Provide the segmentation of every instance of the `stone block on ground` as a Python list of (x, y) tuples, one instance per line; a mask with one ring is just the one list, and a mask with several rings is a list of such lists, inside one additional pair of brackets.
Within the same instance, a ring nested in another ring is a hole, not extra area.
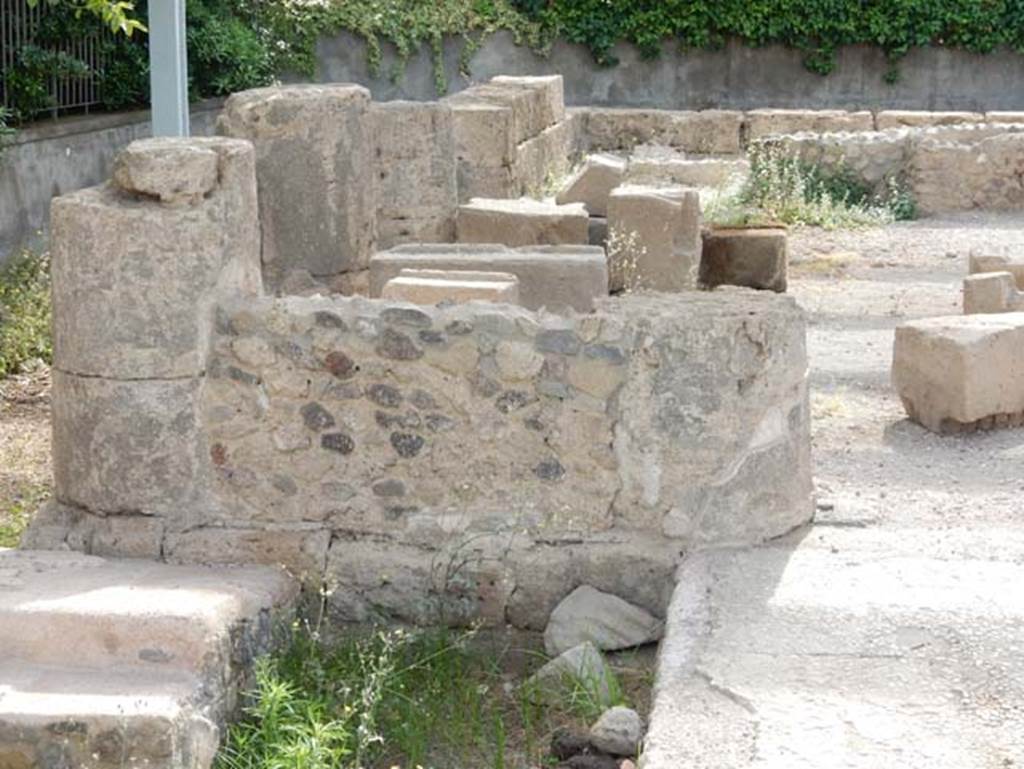
[(699, 195), (696, 190), (677, 187), (655, 187), (629, 184), (618, 187), (610, 195), (608, 220), (609, 234), (609, 266), (611, 291), (641, 289), (661, 291), (680, 291), (695, 288), (697, 284), (701, 250), (701, 216)]
[(545, 647), (548, 654), (554, 656), (585, 642), (592, 643), (601, 650), (612, 651), (639, 646), (659, 640), (663, 629), (663, 623), (648, 612), (616, 596), (585, 585), (577, 588), (560, 603), (552, 613), (545, 631)]
[(374, 142), (369, 129), (370, 92), (357, 85), (315, 85), (311, 84), (261, 88), (234, 94), (227, 100), (217, 125), (218, 134), (251, 140), (255, 144), (263, 250), (264, 276), (275, 291), (281, 277), (294, 268), (305, 269), (319, 279), (362, 268), (375, 248), (378, 187), (374, 164)]
[(824, 133), (874, 130), (874, 115), (867, 111), (782, 109), (757, 109), (746, 112), (745, 118), (746, 138), (748, 142), (772, 135), (787, 134), (802, 132)]
[(618, 688), (614, 672), (607, 663), (602, 654), (592, 643), (584, 642), (562, 653), (544, 665), (525, 682), (527, 696), (543, 701), (563, 701), (568, 692), (576, 685), (582, 684), (596, 701), (609, 708), (612, 703), (612, 692)]
[(607, 264), (603, 248), (587, 246), (558, 246), (512, 249), (499, 245), (460, 244), (438, 245), (406, 245), (375, 255), (370, 262), (370, 296), (380, 296), (385, 283), (398, 275), (403, 269), (468, 270), (513, 273), (519, 280), (520, 303), (529, 310), (544, 307), (555, 313), (571, 309), (581, 312), (591, 311), (597, 298), (608, 295)]
[(558, 204), (582, 203), (591, 217), (597, 216), (602, 217), (607, 216), (608, 199), (613, 189), (621, 184), (625, 177), (627, 166), (626, 161), (614, 155), (601, 153), (587, 156), (582, 164), (565, 182), (555, 198)]
[(969, 258), (968, 273), (973, 274), (996, 272), (1009, 272), (1014, 276), (1018, 290), (1024, 290), (1024, 257), (1019, 257), (1003, 255), (981, 255), (971, 254)]
[(988, 272), (968, 276), (963, 282), (963, 304), (964, 314), (997, 313), (1024, 311), (1024, 292), (1018, 290), (1013, 274), (1009, 272)]
[(51, 211), (52, 273), (54, 313), (54, 366), (83, 375), (128, 379), (184, 377), (201, 373), (207, 357), (208, 318), (216, 301), (230, 295), (257, 295), (261, 292), (259, 228), (256, 196), (255, 157), (251, 145), (235, 139), (150, 139), (132, 143), (115, 159), (115, 184), (75, 192), (55, 199)]
[(786, 230), (767, 228), (751, 229), (712, 229), (704, 233), (700, 273), (701, 285), (712, 288), (722, 285), (733, 285), (782, 293), (786, 291), (788, 262)]
[(379, 249), (410, 242), (449, 242), (453, 240), (458, 197), (453, 118), (451, 109), (445, 102), (420, 102), (393, 101), (373, 104), (369, 108), (370, 133), (373, 143), (379, 195), (376, 211)]
[(635, 710), (620, 705), (607, 709), (590, 728), (590, 741), (595, 748), (608, 754), (620, 756), (635, 756), (639, 754), (643, 731), (643, 721)]
[(511, 273), (468, 271), (419, 270), (402, 270), (397, 277), (387, 281), (382, 290), (382, 298), (432, 305), (442, 302), (455, 302), (482, 301), (519, 304), (519, 279)]
[(629, 182), (641, 184), (665, 184), (692, 187), (720, 188), (739, 181), (750, 173), (748, 160), (728, 157), (691, 157), (670, 147), (651, 145), (643, 145), (630, 156), (628, 175)]
[(896, 329), (892, 372), (894, 385), (910, 418), (934, 432), (951, 433), (1020, 424), (1024, 417), (1024, 312), (941, 317), (911, 321)]
[(588, 215), (585, 208), (580, 204), (559, 205), (526, 198), (511, 200), (475, 198), (459, 207), (457, 222), (457, 241), (461, 243), (495, 243), (512, 247), (546, 245), (587, 244)]

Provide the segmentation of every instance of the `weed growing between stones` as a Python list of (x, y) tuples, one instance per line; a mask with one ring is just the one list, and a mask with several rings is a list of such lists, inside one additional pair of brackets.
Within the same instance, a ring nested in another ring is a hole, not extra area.
[[(255, 686), (243, 720), (231, 728), (216, 764), (217, 769), (262, 769), (279, 766), (342, 769), (387, 769), (391, 767), (483, 767), (515, 769), (553, 765), (548, 752), (553, 734), (561, 728), (584, 730), (606, 707), (597, 694), (598, 682), (566, 681), (557, 700), (522, 682), (546, 661), (530, 644), (531, 637), (451, 629), (352, 631), (333, 643), (323, 639), (313, 625), (294, 624), (284, 651), (258, 662)], [(611, 692), (615, 704), (624, 703), (628, 693), (641, 700), (650, 684), (649, 662), (638, 669), (635, 659), (623, 675), (624, 686)]]
[(642, 277), (640, 273), (640, 264), (646, 254), (646, 247), (641, 243), (638, 232), (634, 230), (627, 231), (614, 227), (609, 230), (606, 246), (609, 269), (609, 283), (613, 286), (622, 286), (623, 293), (628, 293), (641, 285)]
[(885, 225), (895, 221), (913, 219), (916, 215), (916, 207), (912, 196), (899, 179), (888, 178), (880, 190), (874, 190), (857, 180), (852, 173), (844, 169), (834, 170), (808, 164), (787, 155), (779, 148), (769, 145), (756, 145), (749, 150), (750, 174), (743, 184), (733, 190), (728, 185), (712, 199), (706, 210), (706, 217), (712, 223), (724, 226), (755, 226), (769, 224), (816, 226), (828, 229), (841, 229)]
[(35, 361), (50, 362), (52, 355), (50, 283), (49, 278), (49, 255), (25, 250), (0, 269), (0, 379), (18, 372)]

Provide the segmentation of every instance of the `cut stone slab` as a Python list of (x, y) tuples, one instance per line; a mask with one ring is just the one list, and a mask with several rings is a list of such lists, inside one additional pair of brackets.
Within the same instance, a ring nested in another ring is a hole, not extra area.
[(1009, 272), (987, 272), (968, 276), (963, 282), (963, 304), (964, 314), (998, 313), (1024, 311), (1024, 292), (1019, 291), (1013, 274)]
[(648, 612), (625, 601), (617, 596), (584, 585), (577, 588), (564, 599), (553, 611), (545, 631), (545, 647), (549, 655), (560, 654), (585, 642), (591, 642), (599, 649), (610, 651), (636, 647), (656, 641), (661, 637), (663, 623)]
[(621, 756), (638, 756), (643, 730), (642, 719), (635, 710), (621, 705), (607, 709), (592, 726), (590, 730), (590, 740), (592, 745), (599, 750), (609, 754)]
[(896, 110), (885, 110), (877, 113), (876, 118), (876, 130), (881, 131), (889, 129), (909, 127), (922, 127), (976, 123), (986, 122), (983, 113), (954, 111), (940, 111), (936, 112), (924, 111)]
[(696, 190), (679, 187), (656, 187), (628, 184), (616, 188), (610, 196), (608, 221), (610, 287), (612, 291), (629, 290), (681, 291), (696, 288), (701, 256), (701, 216), (699, 195)]
[(543, 76), (497, 76), (491, 79), (491, 83), (500, 86), (509, 86), (533, 89), (543, 95), (542, 121), (545, 127), (551, 126), (565, 119), (564, 91), (563, 75), (545, 75)]
[(588, 312), (593, 311), (595, 300), (608, 294), (608, 269), (604, 250), (600, 247), (582, 246), (558, 246), (511, 249), (501, 245), (442, 244), (401, 246), (375, 255), (370, 262), (370, 296), (380, 296), (384, 285), (405, 269), (424, 269), (450, 271), (491, 271), (515, 274), (519, 281), (520, 305), (535, 310), (544, 307), (553, 312), (577, 311)]
[(972, 254), (969, 258), (968, 274), (975, 274), (995, 272), (1009, 272), (1014, 276), (1017, 289), (1024, 291), (1024, 258), (1004, 255), (978, 255)]
[(408, 301), (420, 304), (434, 305), (443, 302), (461, 303), (471, 301), (483, 301), (513, 304), (519, 304), (519, 279), (511, 273), (469, 271), (402, 270), (397, 277), (390, 280), (383, 286), (382, 298)]
[(1024, 312), (941, 317), (911, 321), (896, 329), (892, 371), (893, 383), (910, 418), (934, 432), (951, 433), (1021, 424), (1024, 414)]
[(274, 624), (288, 618), (298, 594), (297, 585), (280, 570), (255, 567), (236, 568), (180, 567), (142, 560), (111, 560), (69, 552), (0, 550), (0, 767), (81, 767), (85, 769), (121, 769), (127, 765), (161, 769), (208, 769), (212, 764), (222, 726), (235, 712), (255, 658), (271, 650)]
[[(0, 550), (0, 645), (6, 657), (37, 665), (76, 665), (95, 669), (120, 665), (145, 665), (157, 670), (199, 671), (213, 653), (227, 660), (231, 651), (231, 632), (290, 603), (297, 595), (296, 585), (282, 570), (262, 567), (214, 568), (199, 566), (174, 566), (146, 560), (111, 560), (69, 552)], [(74, 654), (69, 656), (67, 641), (74, 638)]]
[(655, 145), (643, 145), (635, 149), (629, 160), (628, 178), (630, 182), (641, 184), (665, 184), (692, 187), (720, 188), (739, 181), (749, 174), (749, 162), (742, 158), (722, 157), (690, 157), (674, 148)]
[(152, 138), (134, 142), (122, 151), (115, 160), (112, 176), (115, 184), (124, 191), (157, 198), (164, 204), (188, 204), (198, 202), (203, 195), (213, 190), (217, 183), (219, 159), (214, 149), (174, 138)]
[(1024, 690), (1021, 686), (1024, 603), (1024, 564), (978, 529), (980, 552), (1007, 553), (1001, 557), (957, 555), (948, 536), (925, 530), (872, 531), (818, 527), (805, 536), (742, 552), (717, 552), (691, 556), (680, 570), (659, 659), (643, 759), (644, 769), (678, 769), (682, 766), (721, 769), (877, 769), (883, 767), (946, 769), (984, 769), (1024, 754)]
[(700, 281), (702, 285), (712, 288), (722, 285), (731, 285), (785, 293), (787, 286), (788, 252), (786, 231), (782, 229), (753, 228), (749, 229), (715, 229), (705, 232), (700, 270)]
[(457, 241), (461, 243), (497, 243), (512, 247), (544, 245), (584, 244), (588, 242), (588, 211), (580, 204), (559, 205), (526, 198), (515, 200), (475, 198), (459, 207), (457, 222)]
[(547, 663), (528, 679), (524, 686), (530, 694), (542, 700), (564, 698), (568, 687), (574, 683), (582, 683), (597, 701), (607, 707), (611, 706), (612, 691), (617, 688), (614, 673), (607, 664), (601, 652), (591, 642), (584, 642), (564, 652)]
[(787, 109), (757, 109), (745, 112), (746, 136), (748, 142), (771, 135), (790, 134), (807, 131), (817, 133), (826, 133), (844, 131), (874, 131), (874, 115), (869, 111), (817, 110)]
[(583, 163), (565, 182), (556, 197), (556, 203), (561, 204), (582, 203), (591, 217), (606, 217), (609, 197), (613, 189), (620, 185), (625, 178), (627, 167), (626, 161), (614, 155), (601, 153), (587, 156)]

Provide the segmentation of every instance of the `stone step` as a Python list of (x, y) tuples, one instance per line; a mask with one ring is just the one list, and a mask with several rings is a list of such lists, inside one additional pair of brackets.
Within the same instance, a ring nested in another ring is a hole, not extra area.
[[(6, 658), (0, 665), (0, 767), (7, 769), (28, 769), (32, 767), (74, 767), (78, 769), (112, 769), (124, 767), (146, 767), (150, 769), (204, 769), (211, 764), (217, 747), (218, 729), (195, 704), (199, 687), (197, 680), (184, 672), (130, 668), (96, 671), (32, 665)], [(64, 637), (66, 659), (77, 661), (72, 637)]]
[(269, 641), (272, 614), (289, 606), (298, 589), (285, 572), (266, 567), (220, 568), (172, 565), (140, 560), (111, 560), (69, 552), (0, 550), (0, 657), (40, 665), (64, 665), (71, 661), (78, 668), (103, 668), (140, 665), (155, 669), (173, 669), (197, 673), (222, 661), (226, 664), (248, 648), (253, 649)]

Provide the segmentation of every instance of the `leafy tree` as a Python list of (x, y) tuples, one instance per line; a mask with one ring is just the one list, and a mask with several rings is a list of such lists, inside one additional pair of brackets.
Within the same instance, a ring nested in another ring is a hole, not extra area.
[[(45, 0), (48, 4), (55, 5), (59, 3), (66, 3), (74, 6), (78, 12), (84, 11), (95, 15), (115, 33), (122, 33), (129, 37), (137, 30), (145, 31), (145, 26), (137, 19), (133, 17), (134, 3), (129, 0)], [(40, 0), (28, 0), (29, 5), (35, 7)]]

